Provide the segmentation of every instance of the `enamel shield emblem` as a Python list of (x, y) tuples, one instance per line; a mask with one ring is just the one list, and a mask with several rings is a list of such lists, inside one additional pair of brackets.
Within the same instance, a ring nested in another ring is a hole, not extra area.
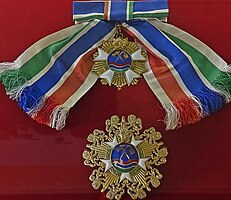
[(168, 154), (167, 148), (163, 147), (163, 142), (158, 142), (163, 136), (153, 128), (148, 129), (141, 133), (142, 125), (142, 120), (131, 114), (126, 120), (123, 116), (121, 120), (118, 116), (114, 116), (109, 120), (106, 121), (106, 131), (94, 130), (94, 132), (88, 136), (88, 141), (91, 143), (87, 145), (88, 150), (84, 151), (83, 156), (85, 165), (95, 168), (90, 177), (94, 189), (101, 189), (101, 192), (106, 192), (106, 197), (109, 199), (121, 199), (122, 195), (126, 192), (130, 195), (133, 200), (138, 198), (142, 199), (147, 196), (146, 192), (151, 191), (152, 187), (156, 188), (160, 185), (160, 181), (163, 176), (158, 170), (157, 167), (167, 162), (166, 157)]

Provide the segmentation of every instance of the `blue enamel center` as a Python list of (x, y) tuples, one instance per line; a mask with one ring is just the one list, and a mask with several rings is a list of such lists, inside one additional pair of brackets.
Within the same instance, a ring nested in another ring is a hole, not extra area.
[(132, 145), (130, 144), (119, 144), (113, 149), (111, 157), (112, 165), (120, 172), (126, 173), (131, 171), (138, 165), (139, 161), (139, 157), (137, 149)]
[(132, 59), (130, 55), (126, 52), (122, 50), (116, 50), (109, 54), (107, 61), (108, 63), (108, 67), (115, 72), (124, 72), (128, 70), (131, 66), (132, 62)]

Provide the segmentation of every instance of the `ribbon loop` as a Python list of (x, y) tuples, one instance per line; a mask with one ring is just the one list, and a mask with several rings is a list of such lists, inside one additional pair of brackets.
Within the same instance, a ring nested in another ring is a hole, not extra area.
[(73, 20), (77, 23), (94, 19), (97, 19), (109, 21), (122, 21), (122, 22), (131, 20), (136, 19), (151, 19), (156, 18), (160, 20), (166, 21), (168, 16), (168, 0), (159, 0), (137, 1), (125, 1), (121, 0), (119, 1), (100, 1), (96, 2), (90, 1), (91, 2), (75, 1), (73, 3)]

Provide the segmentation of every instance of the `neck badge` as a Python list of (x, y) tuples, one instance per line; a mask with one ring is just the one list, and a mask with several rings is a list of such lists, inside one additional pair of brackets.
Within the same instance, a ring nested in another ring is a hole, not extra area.
[(106, 197), (109, 199), (115, 199), (119, 200), (126, 191), (130, 195), (132, 199), (142, 199), (147, 196), (146, 191), (151, 191), (152, 187), (157, 188), (160, 184), (160, 180), (164, 177), (157, 168), (159, 166), (167, 162), (166, 157), (168, 154), (167, 148), (163, 147), (163, 142), (159, 142), (162, 136), (159, 132), (156, 132), (154, 128), (150, 128), (141, 132), (142, 128), (142, 120), (133, 115), (129, 115), (126, 122), (125, 116), (121, 119), (117, 116), (113, 116), (108, 120), (106, 122), (106, 131), (95, 130), (89, 135), (87, 139), (90, 144), (87, 145), (88, 150), (83, 151), (84, 164), (91, 167), (95, 168), (90, 177), (94, 189), (101, 189), (101, 192), (106, 192)]
[(116, 86), (119, 90), (126, 85), (131, 86), (129, 85), (134, 85), (138, 83), (138, 78), (141, 78), (141, 75), (147, 71), (145, 68), (145, 62), (147, 61), (146, 56), (145, 50), (139, 46), (137, 42), (132, 42), (128, 40), (129, 39), (124, 37), (121, 31), (121, 24), (116, 24), (117, 31), (114, 38), (112, 40), (104, 42), (103, 44), (94, 55), (94, 62), (93, 71), (97, 73), (100, 79), (102, 84), (111, 86), (112, 85)]

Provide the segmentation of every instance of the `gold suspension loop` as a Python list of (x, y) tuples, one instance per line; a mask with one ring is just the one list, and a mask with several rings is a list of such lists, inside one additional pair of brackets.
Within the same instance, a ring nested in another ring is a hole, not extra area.
[(115, 39), (123, 39), (124, 37), (123, 33), (122, 32), (122, 27), (121, 23), (118, 23), (115, 25), (117, 30), (115, 35)]

